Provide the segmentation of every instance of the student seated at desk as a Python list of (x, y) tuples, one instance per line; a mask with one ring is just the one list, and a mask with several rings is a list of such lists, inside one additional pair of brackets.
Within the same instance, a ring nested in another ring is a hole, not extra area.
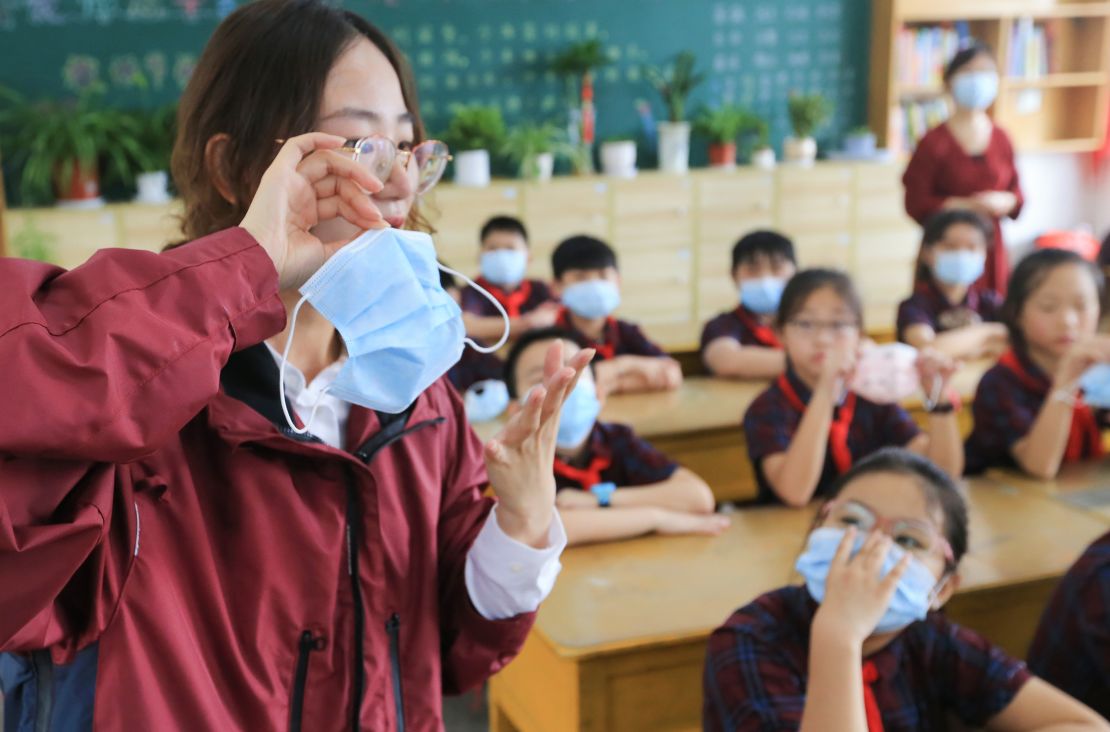
[(593, 237), (581, 235), (569, 238), (560, 243), (552, 255), (552, 266), (555, 279), (554, 288), (564, 307), (559, 312), (556, 325), (570, 331), (575, 338), (597, 351), (595, 360), (597, 377), (603, 393), (649, 391), (677, 389), (682, 383), (681, 367), (656, 344), (649, 340), (638, 325), (610, 316), (620, 304), (620, 281), (616, 254), (607, 244)]
[[(485, 353), (469, 348), (465, 348), (458, 362), (448, 371), (447, 378), (459, 392), (464, 394), (474, 385), (489, 381), (499, 380), (503, 377), (504, 363), (495, 353)], [(441, 286), (457, 302), (461, 301), (462, 293), (454, 276), (441, 270), (439, 276)], [(502, 319), (502, 329), (505, 324)]]
[(785, 284), (796, 272), (797, 266), (793, 242), (783, 235), (772, 231), (756, 231), (743, 236), (732, 249), (732, 277), (738, 288), (739, 306), (715, 317), (706, 324), (701, 337), (701, 356), (706, 369), (715, 376), (754, 379), (770, 379), (783, 372), (785, 365), (785, 355), (774, 329), (774, 320)]
[[(923, 434), (909, 414), (898, 404), (879, 405), (846, 388), (854, 371), (861, 338), (862, 308), (857, 292), (846, 274), (824, 268), (801, 271), (787, 284), (777, 316), (777, 327), (787, 355), (787, 369), (751, 404), (743, 420), (749, 453), (758, 483), (758, 502), (781, 502), (798, 508), (826, 492), (837, 476), (846, 472), (853, 462), (887, 446), (905, 447), (929, 457), (952, 475), (959, 476), (963, 467), (963, 453), (954, 406), (945, 400), (932, 408), (928, 431)], [(916, 363), (922, 382), (944, 395), (956, 367), (952, 360), (937, 353), (923, 352)]]
[(927, 222), (916, 272), (914, 294), (900, 304), (897, 319), (898, 338), (919, 349), (931, 346), (956, 359), (968, 359), (1001, 355), (1008, 345), (1007, 328), (1000, 322), (1001, 298), (996, 292), (976, 284), (982, 275), (994, 232), (990, 224), (976, 212), (960, 209), (950, 209), (938, 213)]
[(1094, 410), (1085, 403), (1078, 383), (1085, 371), (1094, 364), (1110, 362), (1110, 336), (1096, 335), (1103, 278), (1097, 267), (1073, 252), (1046, 248), (1028, 256), (1014, 269), (1002, 314), (1010, 333), (1011, 349), (981, 378), (974, 400), (974, 427), (966, 446), (968, 473), (976, 473), (992, 466), (1016, 466), (1032, 476), (1047, 479), (1055, 477), (1062, 463), (1102, 457), (1101, 427), (1107, 423), (1107, 412)]
[[(504, 308), (510, 319), (510, 336), (514, 338), (527, 330), (553, 326), (559, 308), (547, 284), (540, 280), (526, 278), (526, 270), (531, 258), (527, 231), (521, 220), (508, 216), (495, 216), (485, 223), (480, 231), (480, 276), (476, 281), (479, 286), (487, 290)], [(502, 336), (504, 324), (501, 314), (490, 301), (474, 288), (468, 287), (462, 290), (460, 302), (467, 335), (481, 341), (495, 341)]]
[(1087, 704), (1110, 720), (1110, 531), (1093, 543), (1067, 573), (1053, 594), (1042, 618), (1028, 656), (1029, 667), (1036, 674)]
[(886, 449), (862, 461), (839, 480), (818, 515), (796, 567), (805, 584), (777, 589), (740, 608), (710, 636), (704, 675), (703, 728), (708, 731), (901, 732), (951, 729), (953, 717), (970, 726), (1002, 731), (1110, 729), (1092, 710), (1030, 674), (1023, 662), (1011, 658), (976, 633), (955, 625), (940, 610), (960, 585), (959, 562), (969, 546), (966, 502), (951, 477), (927, 460), (906, 450)]
[[(714, 498), (708, 486), (695, 474), (673, 462), (625, 426), (597, 421), (600, 403), (592, 372), (585, 371), (561, 411), (554, 468), (557, 488), (556, 501), (570, 544), (615, 540), (655, 532), (663, 534), (717, 534), (729, 525), (726, 517), (714, 514)], [(554, 328), (525, 333), (513, 346), (506, 361), (505, 379), (512, 397), (522, 404), (530, 390), (544, 380), (546, 350), (553, 340), (564, 340), (564, 358), (572, 358), (581, 348), (570, 332)]]

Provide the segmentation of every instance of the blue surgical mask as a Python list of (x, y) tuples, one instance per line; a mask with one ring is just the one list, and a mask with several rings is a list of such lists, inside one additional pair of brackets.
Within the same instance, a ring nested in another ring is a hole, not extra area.
[(767, 276), (759, 278), (741, 280), (739, 288), (739, 295), (741, 304), (752, 312), (762, 315), (772, 314), (778, 310), (785, 284), (785, 279)]
[(1085, 371), (1078, 383), (1083, 392), (1083, 399), (1090, 406), (1103, 409), (1110, 409), (1110, 364), (1101, 363), (1096, 364)]
[(467, 389), (464, 398), (465, 411), (469, 420), (476, 423), (492, 421), (502, 414), (510, 402), (510, 398), (506, 384), (502, 381), (490, 379), (476, 383)]
[(585, 378), (580, 378), (575, 387), (567, 397), (561, 409), (556, 444), (560, 449), (569, 450), (580, 446), (590, 433), (600, 412), (600, 402), (597, 396), (595, 383)]
[[(285, 369), (300, 309), (307, 301), (337, 328), (349, 356), (334, 381), (322, 392), (351, 403), (387, 413), (400, 413), (460, 359), (465, 343), (484, 354), (501, 348), (509, 335), (509, 318), (494, 297), (464, 276), (437, 263), (434, 244), (427, 234), (389, 229), (369, 230), (335, 254), (300, 288), (302, 296), (291, 313), (289, 334), (282, 357), (279, 385), (282, 408), (290, 428), (299, 435), (308, 432), (320, 401), (313, 409), (303, 428), (297, 428), (291, 417), (285, 397)], [(505, 330), (498, 344), (485, 348), (466, 338), (459, 307), (440, 285), (438, 268), (462, 278), (493, 302), (505, 321)]]
[(620, 294), (616, 284), (606, 280), (595, 279), (577, 283), (566, 288), (562, 295), (561, 302), (575, 314), (582, 318), (595, 319), (609, 316), (620, 304)]
[(977, 71), (957, 74), (952, 81), (952, 94), (954, 99), (959, 106), (969, 109), (982, 111), (988, 109), (997, 97), (999, 89), (999, 75), (993, 71)]
[(482, 253), (480, 260), (480, 270), (483, 277), (495, 285), (506, 288), (515, 288), (524, 278), (527, 266), (527, 252), (515, 249), (500, 249)]
[[(888, 633), (900, 630), (914, 622), (923, 620), (934, 601), (940, 586), (931, 571), (916, 558), (912, 558), (896, 589), (888, 607), (873, 632), (878, 633)], [(815, 529), (809, 536), (806, 549), (798, 558), (795, 567), (805, 580), (807, 590), (818, 603), (822, 602), (825, 595), (827, 577), (832, 561), (845, 534), (845, 529), (829, 527)], [(885, 576), (896, 566), (906, 552), (897, 545), (893, 545), (887, 555), (880, 570), (880, 576)], [(866, 535), (858, 535), (851, 555), (857, 554), (866, 539)]]
[(933, 269), (935, 275), (940, 282), (947, 285), (969, 286), (974, 283), (982, 276), (985, 266), (985, 254), (969, 250), (960, 250), (956, 251), (938, 251)]

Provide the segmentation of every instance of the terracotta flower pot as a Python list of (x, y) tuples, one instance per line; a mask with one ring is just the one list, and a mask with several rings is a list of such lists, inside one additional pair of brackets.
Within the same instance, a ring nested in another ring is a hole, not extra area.
[(736, 155), (737, 147), (735, 143), (714, 143), (709, 145), (709, 162), (711, 166), (727, 168), (735, 167), (736, 163)]
[(72, 166), (72, 172), (68, 180), (63, 180), (63, 164), (56, 165), (54, 175), (54, 183), (56, 196), (59, 202), (86, 202), (98, 199), (100, 195), (99, 180), (99, 174), (95, 162), (90, 166), (83, 166), (80, 161), (74, 160)]

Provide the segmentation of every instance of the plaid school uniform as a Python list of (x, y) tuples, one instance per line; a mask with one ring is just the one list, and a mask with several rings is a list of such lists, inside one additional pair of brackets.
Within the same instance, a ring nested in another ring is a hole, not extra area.
[[(743, 346), (758, 346), (779, 349), (783, 348), (772, 327), (761, 322), (758, 315), (741, 305), (734, 310), (719, 314), (706, 324), (701, 335), (700, 352), (704, 365), (706, 350), (709, 344), (721, 338), (730, 338), (737, 341)], [(705, 369), (710, 370), (707, 363)]]
[[(966, 473), (974, 474), (993, 466), (1016, 466), (1011, 450), (1014, 444), (1029, 432), (1051, 389), (1050, 379), (1019, 349), (1014, 349), (1003, 355), (998, 364), (986, 372), (979, 383), (973, 403), (974, 427), (965, 445)], [(1099, 457), (1103, 454), (1100, 429), (1107, 419), (1107, 412), (1091, 410), (1079, 397), (1075, 405), (1065, 461), (1070, 462)]]
[[(921, 432), (907, 412), (899, 404), (881, 405), (869, 401), (852, 392), (848, 392), (842, 404), (835, 409), (823, 470), (814, 497), (823, 495), (839, 475), (847, 471), (854, 462), (884, 447), (906, 445)], [(812, 393), (789, 366), (748, 408), (743, 421), (750, 459), (755, 469), (758, 486), (757, 503), (780, 503), (763, 470), (763, 459), (769, 455), (786, 452), (797, 429)]]
[(1030, 671), (1089, 706), (1110, 720), (1110, 531), (1090, 546), (1071, 568), (1057, 587), (1049, 601), (1028, 655)]
[(590, 434), (586, 451), (578, 462), (569, 464), (557, 458), (554, 467), (557, 489), (570, 488), (586, 490), (599, 483), (610, 482), (619, 487), (631, 487), (658, 483), (670, 478), (679, 466), (646, 441), (636, 436), (630, 427), (621, 424), (596, 422)]
[(1000, 321), (1002, 297), (992, 290), (976, 287), (970, 289), (962, 302), (954, 304), (949, 301), (932, 280), (917, 284), (913, 294), (899, 305), (897, 317), (897, 331), (899, 340), (904, 341), (906, 329), (916, 325), (928, 325), (934, 332), (939, 333), (979, 323)]
[(620, 355), (634, 355), (654, 357), (663, 357), (667, 354), (656, 344), (649, 340), (638, 325), (611, 317), (606, 319), (601, 342), (594, 341), (579, 330), (572, 324), (568, 311), (565, 307), (560, 310), (557, 319), (557, 326), (571, 332), (584, 347), (593, 348), (597, 351), (596, 361), (608, 360)]
[[(1031, 675), (1022, 662), (1011, 658), (976, 633), (953, 624), (942, 613), (930, 612), (925, 620), (911, 624), (883, 649), (865, 659), (860, 672), (864, 680), (864, 700), (870, 732), (913, 732), (948, 729), (952, 716), (973, 727), (981, 727), (1010, 703)], [(808, 679), (810, 627), (818, 606), (803, 586), (789, 586), (764, 595), (735, 613), (710, 636), (704, 674), (703, 728), (707, 731), (756, 732), (799, 729), (804, 709)]]

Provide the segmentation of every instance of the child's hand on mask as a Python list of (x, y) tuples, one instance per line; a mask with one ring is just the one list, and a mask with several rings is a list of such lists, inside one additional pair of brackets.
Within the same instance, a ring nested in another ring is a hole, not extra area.
[(856, 539), (856, 528), (848, 529), (838, 548), (827, 575), (825, 594), (813, 622), (813, 633), (828, 633), (830, 638), (838, 638), (854, 644), (860, 644), (872, 634), (889, 606), (899, 581), (909, 565), (910, 555), (906, 554), (884, 578), (879, 574), (893, 542), (886, 534), (876, 531), (869, 535), (858, 553), (852, 558), (851, 551)]
[(819, 386), (825, 388), (834, 400), (838, 400), (842, 394), (846, 384), (850, 381), (854, 373), (859, 354), (859, 347), (834, 347), (828, 353), (823, 363)]
[(943, 400), (945, 393), (950, 382), (961, 366), (960, 362), (933, 348), (925, 348), (920, 351), (916, 364), (922, 388), (927, 396), (931, 399)]
[(1079, 341), (1072, 345), (1061, 361), (1054, 377), (1054, 384), (1057, 388), (1070, 389), (1074, 388), (1079, 378), (1088, 368), (1098, 363), (1110, 363), (1110, 336), (1104, 335), (1097, 335)]

